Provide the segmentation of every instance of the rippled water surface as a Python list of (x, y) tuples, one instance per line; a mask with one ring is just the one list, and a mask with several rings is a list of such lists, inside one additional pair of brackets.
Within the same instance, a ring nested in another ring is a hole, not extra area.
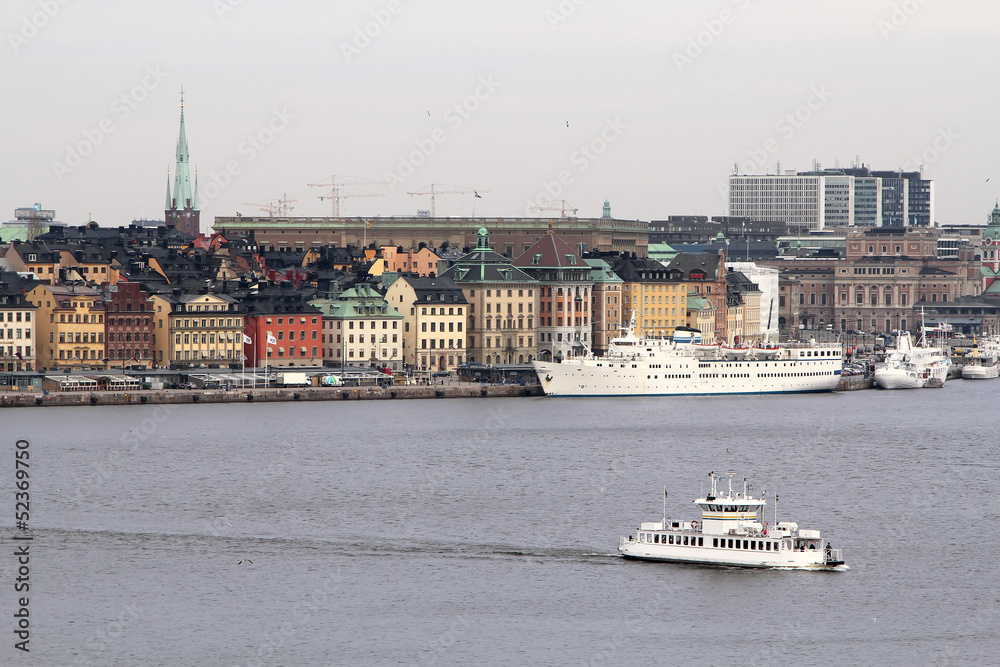
[[(31, 653), (14, 650), (14, 528), (4, 529), (0, 563), (0, 663), (41, 665), (470, 664), (858, 665), (995, 664), (1000, 620), (996, 567), (998, 515), (997, 404), (1000, 382), (953, 381), (943, 389), (792, 396), (619, 399), (483, 399), (269, 404), (13, 409), (0, 413), (4, 458), (0, 478), (13, 526), (14, 440), (31, 442)], [(618, 536), (662, 515), (662, 488), (668, 487), (670, 517), (695, 519), (691, 501), (706, 489), (708, 471), (731, 469), (782, 497), (777, 518), (820, 530), (843, 553), (851, 569), (840, 573), (744, 570), (627, 562), (615, 556)]]

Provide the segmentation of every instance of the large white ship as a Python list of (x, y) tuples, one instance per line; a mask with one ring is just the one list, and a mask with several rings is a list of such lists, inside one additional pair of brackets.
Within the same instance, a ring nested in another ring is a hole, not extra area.
[(943, 388), (951, 361), (942, 348), (928, 347), (923, 333), (918, 344), (913, 346), (909, 332), (901, 331), (897, 338), (896, 348), (889, 351), (884, 362), (876, 365), (874, 379), (876, 386), (882, 389)]
[(641, 523), (635, 534), (620, 537), (619, 550), (623, 557), (644, 560), (726, 566), (827, 570), (844, 569), (843, 552), (824, 542), (819, 530), (801, 529), (793, 522), (778, 522), (775, 514), (773, 526), (764, 522), (765, 496), (753, 497), (745, 479), (743, 492), (733, 492), (732, 477), (736, 474), (730, 472), (728, 490), (716, 488), (719, 475), (710, 472), (711, 490), (707, 496), (694, 501), (701, 512), (701, 521), (671, 521), (666, 518), (666, 496), (664, 500), (664, 517), (662, 521)]
[(841, 377), (842, 363), (842, 348), (840, 344), (792, 343), (775, 346), (749, 347), (731, 347), (701, 344), (698, 330), (680, 328), (672, 338), (640, 338), (634, 334), (634, 321), (620, 336), (612, 340), (605, 356), (586, 355), (557, 362), (535, 361), (533, 365), (545, 394), (551, 396), (614, 396), (746, 394), (825, 392), (835, 389)]

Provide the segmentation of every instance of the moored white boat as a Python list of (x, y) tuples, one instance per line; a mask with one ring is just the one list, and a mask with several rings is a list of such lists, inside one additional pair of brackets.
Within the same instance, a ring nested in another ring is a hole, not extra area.
[(973, 354), (965, 358), (961, 373), (963, 379), (992, 379), (1000, 377), (1000, 340), (994, 337), (980, 342), (975, 345)]
[(657, 522), (642, 522), (635, 533), (620, 538), (619, 553), (626, 558), (645, 560), (724, 566), (825, 570), (842, 569), (844, 565), (842, 549), (833, 549), (829, 543), (824, 544), (819, 530), (800, 529), (795, 522), (778, 522), (776, 516), (773, 526), (763, 522), (763, 512), (766, 504), (763, 493), (760, 497), (753, 497), (745, 479), (742, 492), (734, 492), (732, 486), (734, 473), (730, 472), (728, 487), (720, 493), (716, 487), (720, 476), (710, 472), (711, 492), (706, 496), (693, 501), (701, 510), (701, 521), (673, 521), (666, 518), (666, 491), (664, 499), (664, 519)]
[(623, 334), (610, 342), (608, 351), (603, 357), (590, 354), (557, 362), (535, 361), (533, 365), (545, 394), (551, 396), (629, 396), (793, 393), (834, 391), (839, 381), (842, 367), (842, 348), (840, 344), (792, 343), (766, 348), (766, 355), (747, 354), (744, 347), (738, 359), (715, 346), (701, 344), (699, 331), (686, 329), (672, 339), (635, 336), (634, 320)]
[(948, 369), (951, 364), (950, 358), (939, 348), (927, 346), (925, 337), (921, 335), (919, 345), (913, 345), (909, 332), (901, 331), (897, 337), (896, 348), (888, 352), (884, 362), (876, 365), (874, 379), (876, 386), (883, 389), (906, 389), (930, 387), (942, 387), (947, 379)]

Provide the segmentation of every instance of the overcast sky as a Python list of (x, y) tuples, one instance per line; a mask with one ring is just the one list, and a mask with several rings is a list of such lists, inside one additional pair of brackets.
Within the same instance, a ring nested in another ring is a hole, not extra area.
[(779, 162), (782, 169), (849, 166), (858, 158), (875, 169), (921, 168), (936, 182), (936, 218), (941, 224), (983, 223), (1000, 192), (997, 73), (1000, 69), (1000, 3), (995, 0), (617, 0), (404, 0), (365, 2), (230, 0), (174, 0), (154, 3), (119, 0), (5, 0), (0, 78), (4, 92), (0, 220), (12, 219), (14, 208), (39, 202), (70, 225), (92, 218), (109, 227), (141, 217), (162, 219), (167, 170), (173, 170), (182, 84), (192, 167), (200, 172), (203, 232), (215, 216), (263, 214), (255, 205), (287, 196), (296, 200), (292, 215), (330, 215), (323, 189), (307, 186), (339, 175), (386, 181), (379, 197), (342, 199), (343, 216), (407, 215), (430, 207), (430, 197), (405, 194), (438, 184), (463, 186), (481, 193), (437, 196), (437, 215), (558, 216), (560, 212), (528, 210), (531, 203), (557, 205), (563, 198), (583, 216), (599, 216), (607, 198), (616, 217), (649, 220), (676, 214), (726, 214), (726, 181), (736, 163), (742, 173), (773, 173)]

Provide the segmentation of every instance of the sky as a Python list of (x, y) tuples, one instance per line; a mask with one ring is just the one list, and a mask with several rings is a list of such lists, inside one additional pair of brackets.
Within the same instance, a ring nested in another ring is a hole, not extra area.
[(0, 83), (3, 91), (0, 220), (12, 219), (15, 208), (39, 203), (69, 224), (123, 225), (137, 218), (162, 219), (168, 170), (173, 173), (182, 85), (191, 168), (199, 174), (203, 232), (216, 216), (267, 215), (261, 208), (285, 198), (296, 216), (331, 215), (330, 189), (308, 185), (363, 178), (383, 184), (341, 189), (342, 194), (380, 194), (341, 198), (340, 213), (349, 216), (409, 215), (431, 207), (430, 187), (451, 192), (434, 197), (437, 216), (553, 217), (569, 206), (581, 217), (600, 216), (605, 199), (618, 219), (658, 220), (671, 215), (725, 215), (728, 177), (737, 166), (741, 174), (851, 166), (858, 161), (875, 169), (919, 169), (936, 182), (936, 220), (942, 224), (983, 224), (1000, 194), (1000, 168), (997, 164), (1000, 52), (1000, 4), (994, 0), (434, 0), (343, 1), (175, 0), (154, 3), (119, 0), (5, 0), (1, 14)]

